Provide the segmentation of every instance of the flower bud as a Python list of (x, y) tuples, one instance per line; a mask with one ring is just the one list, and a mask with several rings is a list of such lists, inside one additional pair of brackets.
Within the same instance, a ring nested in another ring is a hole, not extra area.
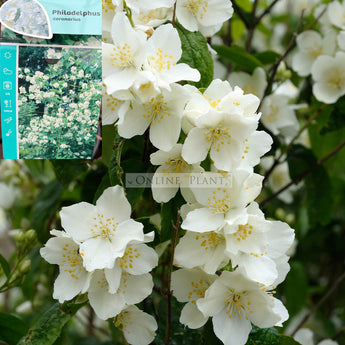
[(37, 237), (35, 230), (31, 229), (25, 232), (25, 240), (30, 243), (31, 243), (36, 241)]
[(30, 271), (31, 265), (31, 260), (27, 259), (25, 260), (20, 264), (19, 269), (20, 273), (25, 274)]
[(25, 240), (25, 238), (26, 240), (25, 235), (23, 231), (19, 231), (14, 237), (15, 241), (16, 241), (17, 245), (22, 244)]

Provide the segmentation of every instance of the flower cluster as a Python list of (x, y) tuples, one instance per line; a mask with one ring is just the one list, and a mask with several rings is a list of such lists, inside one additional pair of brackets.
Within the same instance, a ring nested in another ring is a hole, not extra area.
[[(19, 69), (19, 95), (18, 99), (19, 111), (19, 131), (20, 135), (19, 148), (21, 157), (30, 158), (68, 158), (91, 159), (92, 155), (98, 123), (98, 115), (100, 107), (101, 85), (97, 75), (100, 70), (97, 66), (97, 54), (96, 50), (72, 49), (65, 48), (60, 52), (50, 49), (46, 51), (48, 55), (62, 58), (56, 64), (48, 66), (44, 71), (33, 71), (27, 67)], [(95, 66), (85, 67), (91, 56), (95, 54)]]
[[(122, 325), (123, 332), (130, 343), (141, 344), (148, 344), (153, 340), (157, 326), (153, 317), (139, 310), (135, 305), (143, 300), (151, 293), (153, 285), (152, 276), (148, 273), (158, 264), (158, 257), (155, 251), (144, 243), (153, 241), (154, 233), (144, 234), (142, 224), (130, 218), (131, 207), (124, 194), (124, 190), (119, 186), (113, 186), (106, 189), (94, 205), (84, 202), (62, 208), (60, 213), (62, 226), (65, 231), (51, 230), (53, 236), (40, 251), (43, 258), (52, 264), (58, 264), (60, 268), (60, 273), (54, 284), (54, 297), (61, 302), (72, 299), (78, 294), (87, 292), (90, 303), (97, 316), (103, 320), (116, 317), (115, 325)], [(141, 338), (144, 333), (136, 331), (136, 326), (145, 328), (146, 339)]]
[(41, 4), (36, 1), (30, 0), (13, 0), (5, 3), (1, 9), (0, 14), (0, 19), (3, 23), (16, 32), (24, 34), (29, 35), (48, 38), (50, 35), (48, 21), (48, 19)]
[[(182, 229), (187, 231), (176, 246), (174, 264), (179, 267), (172, 275), (172, 290), (179, 302), (187, 302), (181, 313), (180, 322), (191, 328), (200, 328), (211, 316), (216, 336), (226, 345), (240, 345), (245, 344), (253, 324), (264, 328), (282, 324), (288, 317), (287, 311), (280, 301), (273, 297), (275, 287), (284, 280), (289, 269), (287, 252), (294, 240), (294, 232), (286, 223), (266, 220), (254, 199), (259, 195), (263, 177), (253, 172), (254, 168), (271, 148), (272, 139), (266, 132), (257, 130), (261, 114), (257, 112), (261, 100), (251, 92), (250, 86), (244, 89), (216, 78), (204, 91), (190, 85), (182, 86), (176, 83), (182, 80), (198, 81), (199, 72), (182, 63), (177, 63), (182, 54), (181, 43), (177, 30), (170, 24), (164, 24), (159, 21), (149, 29), (137, 21), (140, 16), (132, 15), (130, 21), (125, 14), (123, 4), (117, 2), (115, 6), (104, 6), (104, 11), (113, 13), (113, 18), (103, 51), (104, 73), (104, 104), (107, 124), (115, 123), (120, 137), (131, 138), (148, 130), (150, 142), (159, 150), (151, 154), (151, 164), (159, 166), (154, 177), (179, 175), (182, 179), (170, 186), (161, 186), (153, 182), (152, 191), (155, 202), (167, 202), (177, 194), (179, 186), (186, 203), (180, 210), (183, 218)], [(212, 14), (222, 22), (232, 14), (232, 10), (226, 10), (218, 2), (190, 1), (178, 1), (176, 7), (176, 20), (190, 31), (200, 30), (205, 36), (217, 30), (212, 19)], [(211, 181), (213, 176), (218, 176), (221, 183), (213, 188), (191, 183), (190, 174), (199, 174), (201, 179)], [(262, 106), (273, 110), (275, 115), (263, 114), (263, 120), (279, 115), (274, 103), (281, 103), (281, 99), (272, 97), (272, 104)], [(296, 119), (293, 112), (289, 118), (275, 128), (296, 127)], [(153, 8), (149, 16), (169, 16), (168, 0), (165, 9)], [(126, 5), (136, 14), (136, 1), (126, 1)], [(200, 165), (208, 161), (211, 168), (206, 170)], [(262, 69), (253, 72), (262, 79)], [(266, 80), (261, 83), (261, 89), (265, 87)]]
[(303, 31), (297, 38), (297, 51), (293, 57), (292, 64), (293, 69), (301, 76), (307, 76), (311, 74), (313, 81), (313, 93), (318, 101), (328, 104), (334, 104), (340, 97), (345, 95), (345, 23), (344, 19), (345, 11), (345, 4), (333, 0), (328, 6), (321, 19), (323, 25), (320, 32), (313, 30)]

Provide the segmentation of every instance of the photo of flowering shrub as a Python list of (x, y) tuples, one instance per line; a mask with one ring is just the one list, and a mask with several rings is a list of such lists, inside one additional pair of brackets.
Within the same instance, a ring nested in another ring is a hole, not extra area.
[(94, 147), (101, 101), (101, 51), (93, 49), (77, 48), (20, 47), (19, 52), (18, 89), (18, 117), (19, 139), (19, 154), (21, 158), (84, 159), (91, 159)]

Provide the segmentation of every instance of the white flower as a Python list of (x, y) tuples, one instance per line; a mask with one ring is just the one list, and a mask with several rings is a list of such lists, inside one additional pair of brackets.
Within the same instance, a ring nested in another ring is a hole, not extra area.
[(309, 30), (304, 32), (299, 35), (296, 40), (298, 49), (292, 60), (292, 68), (301, 76), (306, 76), (310, 74), (312, 66), (317, 57), (321, 55), (333, 55), (334, 51), (336, 47), (335, 40), (335, 35), (331, 32), (323, 38), (317, 31)]
[[(313, 345), (315, 344), (313, 338), (313, 332), (310, 330), (306, 328), (302, 328), (298, 330), (294, 336), (294, 339), (300, 343), (302, 345)], [(338, 343), (334, 341), (329, 339), (326, 339), (317, 344), (320, 345), (338, 345)]]
[(13, 186), (0, 182), (0, 207), (6, 209), (7, 209), (11, 208), (15, 201), (16, 197), (16, 191)]
[(154, 84), (156, 84), (158, 88), (165, 88), (170, 90), (169, 84), (184, 80), (188, 80), (196, 82), (200, 80), (200, 74), (198, 70), (191, 67), (184, 63), (177, 63), (180, 59), (182, 55), (181, 41), (177, 31), (170, 23), (157, 28), (148, 40), (150, 51), (148, 58), (144, 66), (144, 70), (151, 73), (154, 77)]
[[(182, 150), (182, 156), (188, 163), (192, 164), (198, 161), (203, 161), (209, 152), (216, 168), (226, 171), (230, 171), (241, 164), (241, 160), (246, 158), (244, 153), (248, 153), (250, 148), (248, 144), (249, 137), (254, 133), (257, 127), (260, 114), (255, 113), (259, 104), (259, 99), (253, 95), (244, 95), (242, 90), (236, 86), (233, 92), (228, 82), (223, 82), (219, 80), (214, 80), (207, 89), (204, 94), (198, 93), (192, 94), (191, 100), (186, 106), (185, 113), (189, 121), (196, 126), (189, 131)], [(271, 138), (266, 134), (260, 134), (258, 139), (263, 141), (264, 154), (269, 149), (272, 142)], [(257, 164), (260, 156), (255, 158), (256, 154), (262, 154), (257, 150), (253, 150), (250, 158), (247, 163), (252, 162)], [(250, 140), (255, 142), (255, 136)]]
[(345, 94), (345, 52), (337, 52), (335, 57), (325, 56), (326, 55), (319, 56), (315, 62), (312, 67), (312, 76), (315, 82), (313, 86), (313, 93), (316, 99), (327, 104), (331, 104), (336, 102), (339, 98)]
[(284, 256), (292, 244), (294, 239), (294, 231), (285, 223), (278, 221), (266, 221), (263, 214), (260, 210), (258, 204), (254, 202), (249, 205), (246, 210), (247, 217), (242, 217), (233, 223), (225, 226), (223, 230), (226, 243), (226, 250), (231, 260), (233, 268), (238, 265), (244, 270), (249, 278), (258, 282), (268, 285), (276, 284), (278, 276), (278, 267), (276, 260)]
[(205, 316), (212, 316), (213, 327), (216, 335), (225, 345), (245, 345), (252, 327), (251, 323), (261, 328), (268, 328), (285, 321), (286, 311), (281, 302), (272, 297), (261, 289), (259, 285), (245, 277), (239, 269), (234, 272), (223, 271), (221, 275), (207, 290), (204, 298), (197, 300), (197, 306)]
[[(150, 155), (150, 160), (153, 165), (160, 165), (153, 176), (152, 191), (153, 197), (156, 202), (167, 202), (176, 195), (180, 185), (182, 183), (184, 185), (181, 189), (182, 196), (189, 192), (185, 188), (188, 183), (188, 178), (190, 175), (190, 173), (199, 173), (203, 170), (198, 163), (194, 164), (189, 164), (182, 158), (181, 154), (182, 148), (182, 144), (175, 144), (170, 151), (164, 151), (160, 150)], [(163, 186), (163, 188), (159, 187), (159, 183), (155, 182), (157, 176), (161, 176), (163, 174), (167, 176), (172, 173), (173, 174), (180, 174), (181, 183), (178, 183), (179, 181), (174, 185), (170, 187)]]
[(76, 242), (81, 243), (80, 248), (80, 253), (83, 257), (84, 265), (88, 271), (92, 271), (96, 269), (113, 268), (116, 258), (123, 256), (127, 245), (130, 241), (144, 242), (143, 224), (130, 219), (131, 209), (130, 205), (125, 196), (122, 187), (117, 186), (107, 188), (96, 202), (96, 206), (85, 202), (81, 202), (67, 207), (63, 207), (60, 213), (62, 226), (65, 230)]
[(225, 253), (226, 243), (224, 235), (222, 231), (214, 231), (201, 233), (188, 231), (180, 240), (175, 250), (174, 264), (180, 267), (190, 268), (199, 267), (207, 273), (214, 274), (219, 269), (225, 266), (229, 261), (229, 256)]
[(180, 322), (190, 328), (195, 329), (203, 326), (208, 321), (208, 316), (204, 316), (198, 308), (196, 303), (198, 299), (203, 298), (207, 289), (214, 282), (217, 277), (216, 275), (210, 275), (199, 269), (180, 269), (172, 273), (171, 286), (174, 295), (179, 302), (188, 302), (182, 309), (180, 317)]
[(287, 141), (294, 136), (298, 132), (299, 128), (299, 124), (296, 117), (295, 113), (291, 106), (288, 105), (289, 99), (287, 96), (279, 94), (273, 94), (266, 97), (263, 101), (261, 109), (262, 112), (261, 121), (272, 133), (276, 135), (281, 134)]
[(177, 4), (176, 11), (176, 16), (181, 25), (190, 31), (199, 31), (206, 36), (212, 35), (220, 29), (223, 23), (233, 16), (233, 9), (230, 1), (224, 0), (211, 1), (203, 0), (180, 0), (175, 3)]
[(43, 248), (40, 249), (40, 253), (43, 258), (51, 264), (59, 264), (60, 272), (54, 284), (54, 289), (53, 298), (58, 299), (60, 303), (71, 299), (80, 293), (85, 293), (90, 285), (91, 273), (86, 271), (83, 265), (83, 259), (79, 252), (79, 245), (67, 234), (62, 231), (52, 230), (50, 233), (56, 237), (49, 239)]
[(228, 79), (231, 85), (238, 86), (243, 90), (244, 94), (252, 94), (256, 95), (260, 99), (263, 97), (264, 91), (267, 85), (266, 74), (265, 70), (261, 67), (257, 67), (254, 71), (252, 75), (244, 72), (232, 72)]
[(138, 275), (134, 275), (124, 272), (122, 273), (120, 281), (117, 279), (113, 279), (115, 269), (104, 269), (93, 272), (88, 291), (89, 300), (92, 307), (99, 318), (103, 320), (116, 316), (128, 305), (139, 303), (144, 299), (152, 292), (153, 284), (152, 277), (149, 273)]
[(116, 318), (114, 323), (116, 327), (121, 327), (124, 334), (126, 340), (129, 344), (138, 345), (148, 345), (154, 340), (158, 326), (156, 320), (150, 315), (142, 311), (138, 308), (136, 306), (132, 305), (123, 310)]
[[(271, 192), (276, 192), (291, 182), (288, 163), (285, 160), (285, 162), (278, 164), (274, 169), (268, 179), (267, 182), (268, 187), (273, 191)], [(291, 203), (293, 200), (293, 192), (295, 192), (298, 187), (293, 185), (288, 189), (276, 196), (281, 200), (286, 203)], [(261, 161), (261, 165), (266, 172), (271, 168), (272, 164), (273, 166), (274, 158), (270, 156), (268, 157), (264, 157)]]
[(337, 37), (337, 41), (338, 45), (341, 50), (345, 50), (345, 30), (339, 33)]
[(107, 91), (110, 95), (119, 90), (125, 90), (132, 86), (139, 73), (143, 63), (147, 55), (147, 49), (146, 34), (140, 31), (135, 31), (132, 27), (128, 19), (125, 14), (121, 12), (116, 14), (113, 20), (111, 33), (113, 40), (113, 44), (103, 43), (103, 65), (104, 84), (107, 86)]
[(343, 30), (345, 30), (345, 3), (341, 3), (337, 1), (332, 1), (328, 6), (327, 12), (329, 19), (330, 23)]
[[(263, 177), (259, 175), (242, 170), (237, 170), (232, 173), (232, 182), (231, 186), (225, 184), (223, 188), (209, 188), (191, 187), (197, 201), (200, 204), (204, 207), (193, 210), (188, 213), (181, 226), (183, 229), (198, 232), (205, 232), (217, 230), (221, 228), (226, 224), (231, 224), (236, 218), (242, 214), (245, 207), (257, 197), (261, 190), (261, 184)], [(208, 172), (203, 174), (207, 176)]]
[(160, 3), (157, 8), (149, 9), (147, 7), (143, 7), (138, 11), (133, 11), (133, 20), (135, 24), (139, 25), (143, 25), (148, 28), (149, 31), (151, 27), (156, 27), (163, 24), (172, 19), (173, 10), (172, 7), (164, 7)]
[(148, 102), (143, 103), (137, 102), (133, 102), (131, 108), (121, 116), (118, 122), (118, 129), (120, 136), (127, 138), (143, 134), (148, 127), (150, 127), (150, 142), (156, 147), (162, 150), (168, 151), (176, 144), (180, 134), (181, 128), (181, 120), (185, 103), (188, 95), (183, 87), (174, 83), (171, 87), (171, 91), (163, 90), (161, 94), (151, 98)]

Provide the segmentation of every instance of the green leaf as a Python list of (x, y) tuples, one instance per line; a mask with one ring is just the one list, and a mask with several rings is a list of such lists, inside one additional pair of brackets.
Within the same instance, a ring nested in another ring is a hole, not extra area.
[(161, 242), (168, 240), (173, 238), (174, 230), (172, 224), (172, 222), (176, 223), (179, 208), (185, 203), (184, 200), (181, 195), (179, 191), (175, 197), (170, 200), (170, 201), (166, 203), (162, 203), (161, 208)]
[(255, 58), (257, 58), (261, 63), (265, 65), (269, 64), (273, 64), (280, 58), (280, 54), (277, 53), (273, 51), (264, 51), (266, 52), (262, 52), (254, 54)]
[(255, 68), (259, 67), (263, 67), (262, 62), (252, 55), (248, 54), (245, 49), (239, 46), (235, 45), (228, 47), (224, 45), (219, 45), (213, 47), (217, 52), (220, 56), (231, 62), (235, 64), (249, 73), (253, 72)]
[(191, 32), (182, 27), (180, 24), (176, 23), (175, 27), (178, 31), (181, 40), (182, 48), (182, 56), (178, 63), (187, 63), (190, 67), (198, 69), (201, 75), (200, 81), (196, 83), (194, 82), (190, 82), (188, 83), (194, 85), (199, 88), (207, 88), (213, 79), (213, 60), (211, 54), (208, 49), (207, 42), (204, 36), (199, 32)]
[(7, 278), (10, 276), (10, 267), (6, 259), (0, 254), (0, 264)]
[(331, 111), (329, 115), (328, 121), (322, 129), (320, 133), (322, 135), (326, 133), (335, 131), (340, 129), (344, 127), (345, 125), (345, 96), (343, 96), (337, 101), (333, 107), (328, 107), (332, 110)]
[(37, 231), (38, 239), (43, 243), (47, 240), (48, 234), (46, 231), (46, 225), (50, 217), (55, 214), (58, 209), (61, 194), (63, 190), (63, 187), (59, 180), (54, 180), (45, 186), (34, 202), (32, 209), (31, 218), (31, 224), (33, 228)]
[(278, 345), (280, 340), (280, 335), (276, 329), (272, 327), (273, 328), (266, 328), (262, 329), (255, 326), (253, 326), (253, 328), (250, 334), (247, 342), (246, 345)]
[(9, 314), (1, 313), (0, 314), (0, 341), (3, 341), (10, 345), (16, 345), (20, 339), (21, 338), (26, 334), (27, 328), (23, 321), (17, 317)]
[(300, 343), (295, 340), (291, 337), (290, 336), (282, 335), (280, 341), (279, 345), (301, 345)]
[(287, 276), (284, 287), (285, 286), (284, 290), (286, 298), (286, 306), (288, 310), (291, 317), (297, 314), (303, 307), (307, 299), (308, 295), (308, 283), (305, 271), (303, 265), (299, 262), (291, 262), (291, 270)]
[(54, 344), (61, 332), (63, 328), (71, 318), (84, 304), (79, 304), (75, 305), (68, 303), (62, 304), (56, 303), (50, 307), (37, 321), (29, 330), (26, 336), (21, 339), (18, 345), (49, 345)]
[(57, 160), (49, 160), (52, 164), (57, 177), (65, 187), (68, 184), (87, 170), (88, 168), (87, 164), (85, 162), (78, 160), (64, 160), (61, 159)]
[(41, 159), (25, 159), (24, 162), (33, 178), (34, 178), (44, 183), (48, 183), (54, 179), (55, 177), (54, 171), (49, 160)]
[[(315, 225), (319, 222), (324, 225), (329, 223), (332, 217), (334, 201), (331, 182), (326, 170), (322, 165), (319, 165), (309, 174), (304, 179), (306, 190), (306, 195), (309, 217), (311, 225)], [(296, 178), (316, 164), (317, 160), (312, 151), (301, 145), (295, 145), (289, 150), (288, 157), (288, 161), (291, 179)]]

